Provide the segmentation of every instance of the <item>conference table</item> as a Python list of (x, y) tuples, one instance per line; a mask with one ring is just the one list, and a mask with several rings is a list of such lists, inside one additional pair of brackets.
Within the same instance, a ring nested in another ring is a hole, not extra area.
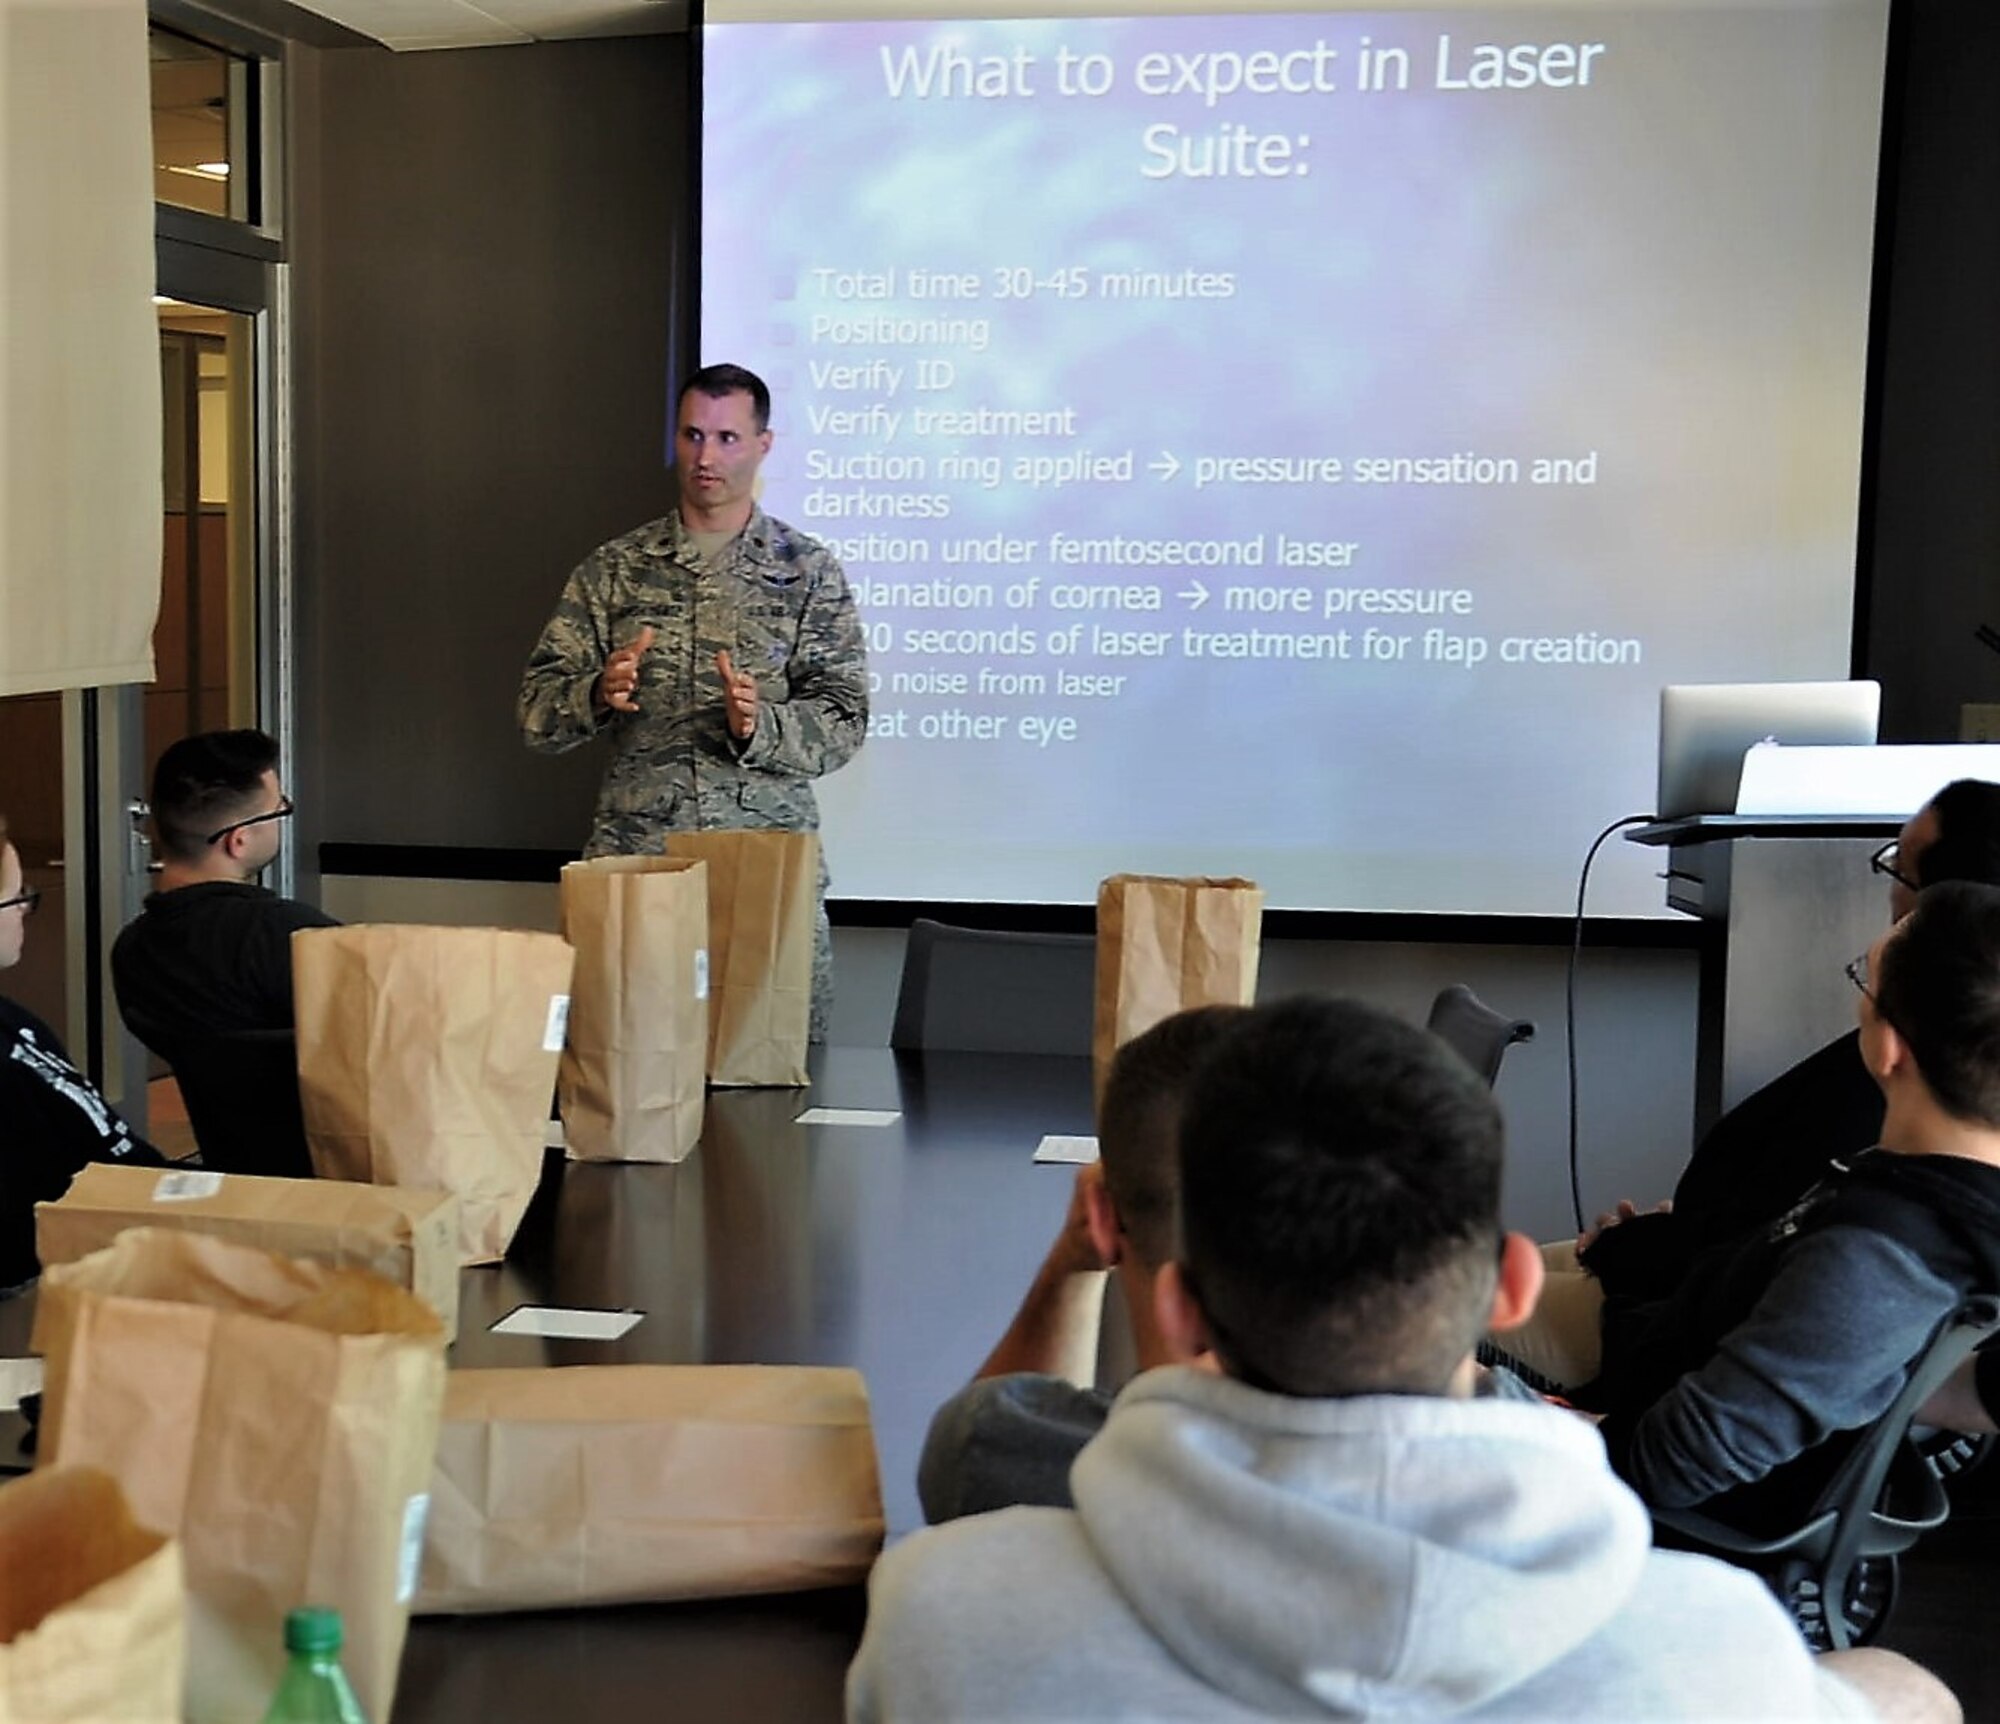
[[(1092, 1131), (1091, 1065), (1086, 1058), (815, 1049), (811, 1089), (711, 1091), (700, 1147), (679, 1165), (568, 1163), (556, 1151), (505, 1263), (463, 1271), (455, 1367), (708, 1363), (849, 1365), (861, 1371), (870, 1391), (891, 1537), (921, 1525), (913, 1478), (930, 1412), (970, 1375), (1002, 1331), (1067, 1211), (1071, 1170), (1032, 1162), (1040, 1137)], [(662, 1715), (685, 1721), (839, 1719), (843, 1676), (863, 1626), (864, 1593), (854, 1588), (768, 1598), (413, 1621), (395, 1713), (397, 1724), (559, 1719), (571, 1724)], [(491, 1334), (490, 1326), (523, 1304), (639, 1311), (642, 1320), (615, 1342)], [(887, 1124), (796, 1124), (807, 1107), (895, 1114)]]

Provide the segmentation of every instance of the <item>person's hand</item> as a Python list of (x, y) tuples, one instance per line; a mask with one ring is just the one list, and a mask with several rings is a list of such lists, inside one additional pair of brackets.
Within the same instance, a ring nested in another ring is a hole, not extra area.
[(1663, 1200), (1642, 1213), (1630, 1200), (1621, 1199), (1613, 1210), (1601, 1213), (1593, 1226), (1578, 1234), (1575, 1250), (1579, 1256), (1586, 1252), (1604, 1232), (1625, 1222), (1637, 1218), (1641, 1213), (1656, 1214), (1671, 1213), (1672, 1199)]
[(1060, 1233), (1050, 1251), (1046, 1266), (1053, 1273), (1069, 1275), (1106, 1270), (1113, 1266), (1097, 1249), (1089, 1224), (1088, 1191), (1103, 1184), (1102, 1163), (1090, 1163), (1079, 1168), (1074, 1181), (1069, 1205)]
[(650, 625), (644, 625), (632, 641), (609, 656), (593, 692), (593, 706), (633, 714), (640, 710), (635, 698), (640, 662), (655, 640), (655, 629)]
[(748, 740), (755, 732), (759, 696), (757, 683), (752, 676), (738, 672), (733, 668), (728, 650), (717, 653), (716, 664), (724, 684), (727, 722), (731, 733), (737, 740)]

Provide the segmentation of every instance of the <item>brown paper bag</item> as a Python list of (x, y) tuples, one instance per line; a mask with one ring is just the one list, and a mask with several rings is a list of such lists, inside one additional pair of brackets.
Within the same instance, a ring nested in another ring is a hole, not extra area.
[(385, 925), (299, 930), (292, 941), (301, 1097), (309, 1148), (321, 1177), (455, 1192), (460, 1200), (462, 1262), (491, 1262), (503, 1257), (539, 1181), (546, 1128), (564, 1034), (575, 954), (558, 936), (514, 930)]
[(665, 853), (708, 862), (711, 984), (708, 1078), (721, 1086), (806, 1086), (806, 1056), (810, 1030), (819, 858), (817, 833), (761, 830), (670, 833)]
[(91, 1163), (78, 1172), (61, 1200), (36, 1205), (37, 1254), (44, 1266), (75, 1261), (107, 1246), (123, 1231), (136, 1225), (184, 1229), (282, 1255), (371, 1272), (418, 1295), (439, 1314), (448, 1340), (456, 1338), (460, 1271), (458, 1201), (451, 1194), (328, 1180), (301, 1180)]
[(561, 875), (562, 934), (577, 953), (571, 1008), (557, 1091), (570, 1159), (679, 1163), (693, 1150), (700, 1135), (705, 1097), (709, 983), (707, 867), (698, 860), (658, 856), (616, 856), (569, 864)]
[(179, 1546), (137, 1524), (115, 1478), (92, 1467), (45, 1468), (0, 1489), (0, 1722), (12, 1724), (104, 1724), (108, 1719), (143, 1724), (176, 1724), (182, 1714), (186, 1664), (186, 1622)]
[(1260, 948), (1263, 891), (1248, 880), (1115, 875), (1101, 882), (1098, 895), (1093, 1055), (1099, 1093), (1115, 1049), (1177, 1011), (1206, 1004), (1248, 1005), (1254, 1000)]
[(852, 1369), (759, 1366), (580, 1366), (559, 1369), (459, 1371), (449, 1377), (417, 1612), (486, 1611), (712, 1597), (852, 1584), (864, 1578), (882, 1544), (885, 1529), (866, 1386)]
[(188, 1715), (198, 1724), (260, 1718), (282, 1674), (284, 1614), (307, 1603), (338, 1608), (347, 1634), (342, 1660), (369, 1717), (388, 1719), (420, 1552), (444, 1377), (442, 1325), (418, 1298), (372, 1275), (288, 1259), (196, 1234), (134, 1228), (91, 1257), (47, 1270), (40, 1285), (32, 1346), (47, 1357), (42, 1464), (99, 1466), (119, 1481), (139, 1522), (182, 1540), (189, 1615)]

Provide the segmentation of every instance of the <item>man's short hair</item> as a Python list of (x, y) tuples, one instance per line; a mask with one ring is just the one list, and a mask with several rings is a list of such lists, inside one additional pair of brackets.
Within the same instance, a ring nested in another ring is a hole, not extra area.
[(264, 774), (276, 769), (280, 749), (275, 739), (257, 729), (241, 729), (200, 734), (173, 743), (162, 753), (153, 773), (150, 804), (160, 847), (167, 856), (180, 861), (198, 861), (207, 853), (207, 838), (219, 828), (257, 812), (254, 805)]
[(1946, 881), (1923, 890), (1913, 911), (1880, 948), (1874, 996), (1879, 1015), (1906, 1040), (1928, 1090), (1947, 1114), (1964, 1121), (2000, 1130), (2000, 887), (1965, 881)]
[(1929, 805), (1937, 817), (1938, 836), (1916, 858), (1916, 883), (1921, 889), (1956, 879), (2000, 886), (2000, 784), (1963, 778), (1946, 786), (1932, 798)]
[(1452, 1050), (1430, 1033), (1357, 1001), (1305, 995), (1246, 1013), (1196, 1073), (1181, 1125), (1183, 1268), (1226, 1370), (1253, 1385), (1297, 1396), (1442, 1392), (1486, 1325), (1497, 1273), (1503, 1130), (1491, 1092)]
[(751, 399), (755, 423), (759, 431), (768, 429), (771, 404), (770, 392), (764, 380), (740, 365), (721, 363), (703, 367), (690, 376), (681, 393), (699, 392), (712, 399), (720, 399), (737, 392), (748, 394)]
[(1179, 1011), (1121, 1046), (1114, 1055), (1098, 1110), (1099, 1147), (1106, 1187), (1124, 1232), (1140, 1264), (1158, 1268), (1173, 1258), (1177, 1246), (1178, 1129), (1186, 1093), (1197, 1064), (1245, 1013), (1244, 1007), (1216, 1005)]

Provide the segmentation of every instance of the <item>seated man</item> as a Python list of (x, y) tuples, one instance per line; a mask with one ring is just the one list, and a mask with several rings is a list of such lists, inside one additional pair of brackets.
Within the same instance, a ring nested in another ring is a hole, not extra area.
[[(930, 1427), (918, 1471), (919, 1496), (930, 1523), (1019, 1504), (1070, 1507), (1070, 1464), (1102, 1427), (1115, 1397), (1081, 1382), (1094, 1368), (1099, 1279), (1108, 1268), (1122, 1292), (1121, 1309), (1105, 1311), (1106, 1320), (1129, 1321), (1135, 1364), (1141, 1372), (1176, 1360), (1154, 1319), (1152, 1288), (1160, 1268), (1171, 1261), (1179, 1224), (1177, 1136), (1182, 1103), (1199, 1063), (1244, 1013), (1243, 1007), (1216, 1005), (1178, 1012), (1117, 1049), (1098, 1105), (1100, 1162), (1079, 1170), (1066, 1221), (1008, 1329), (968, 1386), (941, 1406)], [(1477, 1392), (1533, 1399), (1531, 1392), (1505, 1369), (1481, 1373)]]
[(1098, 1109), (1099, 1163), (1080, 1170), (1065, 1223), (1008, 1330), (968, 1387), (945, 1403), (933, 1419), (919, 1467), (918, 1487), (926, 1518), (933, 1523), (1020, 1503), (1069, 1507), (1069, 1465), (1105, 1422), (1112, 1396), (1075, 1383), (1093, 1360), (1099, 1278), (1108, 1268), (1122, 1286), (1138, 1365), (1145, 1370), (1172, 1359), (1153, 1321), (1151, 1283), (1171, 1255), (1177, 1224), (1176, 1135), (1184, 1092), (1197, 1064), (1241, 1014), (1242, 1007), (1208, 1006), (1177, 1013), (1122, 1046), (1113, 1060)]
[(1935, 1331), (1971, 1292), (2000, 1292), (2000, 888), (1955, 882), (1925, 888), (1911, 914), (1848, 970), (1858, 989), (1859, 1050), (1886, 1103), (1879, 1147), (1836, 1169), (1770, 1228), (1705, 1255), (1672, 1298), (1627, 1310), (1607, 1306), (1602, 1376), (1576, 1394), (1578, 1404), (1609, 1415), (1601, 1427), (1616, 1466), (1652, 1504), (1692, 1507), (1754, 1531), (1797, 1521), (1848, 1447), (1844, 1439), (1886, 1410)]
[(161, 867), (157, 890), (113, 944), (110, 967), (121, 1013), (133, 1033), (177, 1070), (205, 1160), (226, 1171), (309, 1172), (288, 1052), (248, 1049), (237, 1039), (254, 1032), (285, 1032), (294, 1027), (290, 938), (294, 930), (338, 925), (313, 906), (279, 897), (255, 882), (278, 853), (292, 805), (278, 782), (276, 741), (258, 730), (241, 730), (192, 736), (166, 748), (155, 769), (150, 802)]
[[(1575, 1244), (1544, 1247), (1550, 1278), (1534, 1324), (1506, 1349), (1511, 1359), (1548, 1384), (1567, 1390), (1595, 1376), (1601, 1360), (1599, 1325), (1605, 1300), (1656, 1300), (1672, 1294), (1696, 1257), (1773, 1223), (1833, 1166), (1876, 1143), (1882, 1120), (1882, 1096), (1860, 1055), (1858, 1032), (1849, 1031), (1786, 1071), (1721, 1117), (1697, 1145), (1669, 1203), (1641, 1212), (1629, 1202), (1604, 1215)], [(1906, 916), (1923, 888), (1955, 879), (2000, 886), (2000, 784), (1961, 779), (1945, 787), (1905, 824), (1897, 841), (1875, 856), (1873, 867), (1888, 878), (1891, 921)]]
[[(1455, 1055), (1427, 1033), (1355, 1002), (1300, 999), (1249, 1011), (1194, 1076), (1181, 1126), (1182, 1245), (1155, 1287), (1160, 1334), (1182, 1360), (1212, 1353), (1215, 1369), (1175, 1365), (1136, 1378), (1074, 1465), (1074, 1510), (1018, 1507), (923, 1531), (892, 1549), (874, 1571), (868, 1629), (848, 1679), (849, 1718), (877, 1720), (1450, 1716), (1581, 1720), (1871, 1717), (1857, 1691), (1813, 1661), (1781, 1608), (1754, 1578), (1704, 1559), (1651, 1551), (1644, 1508), (1609, 1472), (1590, 1426), (1551, 1407), (1471, 1397), (1476, 1336), (1527, 1314), (1541, 1273), (1534, 1245), (1499, 1228), (1502, 1128), (1492, 1095)], [(1899, 1664), (1937, 1704), (1933, 1716), (1952, 1715), (1936, 1683)]]
[(255, 882), (278, 853), (292, 805), (278, 782), (276, 741), (256, 730), (196, 735), (170, 745), (156, 765), (151, 792), (152, 817), (162, 866), (156, 890), (114, 943), (111, 964), (120, 1007), (135, 1034), (172, 1060), (171, 1045), (232, 1033), (293, 1026), (289, 936), (297, 929), (338, 925), (310, 905), (279, 897)]
[[(0, 1293), (14, 1289), (39, 1275), (34, 1228), (34, 1204), (59, 1199), (80, 1167), (93, 1160), (164, 1166), (164, 1159), (137, 1137), (91, 1082), (70, 1063), (59, 1036), (37, 1016), (0, 995), (0, 1209)], [(24, 944), (26, 920), (38, 898), (25, 887), (21, 861), (0, 815), (0, 971), (19, 963)]]

